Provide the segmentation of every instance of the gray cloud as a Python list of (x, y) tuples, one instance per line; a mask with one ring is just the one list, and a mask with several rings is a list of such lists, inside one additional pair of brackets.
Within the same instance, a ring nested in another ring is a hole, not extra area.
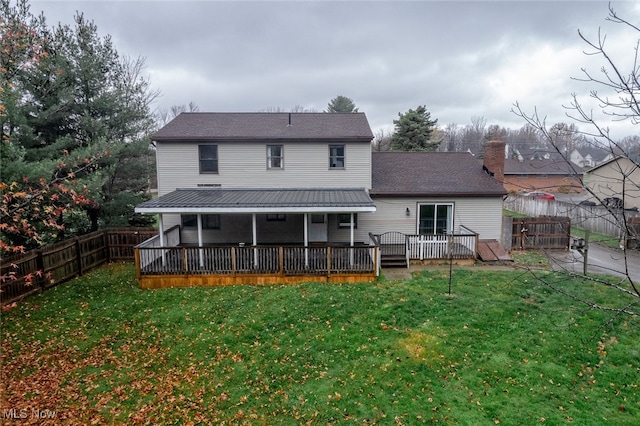
[[(532, 110), (535, 106), (549, 116), (550, 122), (567, 121), (561, 105), (569, 102), (570, 93), (589, 90), (569, 79), (588, 64), (600, 67), (581, 53), (585, 46), (577, 36), (578, 27), (595, 36), (599, 26), (614, 36), (619, 28), (606, 23), (607, 3), (602, 1), (516, 1), (510, 2), (466, 1), (424, 1), (348, 2), (336, 1), (282, 2), (158, 1), (78, 2), (38, 1), (31, 4), (33, 12), (43, 11), (49, 23), (70, 22), (76, 9), (95, 21), (101, 34), (110, 34), (120, 54), (146, 57), (151, 84), (163, 93), (157, 106), (164, 108), (193, 101), (206, 111), (254, 111), (276, 106), (286, 110), (296, 105), (323, 110), (331, 98), (340, 95), (350, 96), (367, 116), (373, 128), (391, 128), (398, 113), (424, 104), (442, 126), (448, 123), (468, 124), (472, 116), (484, 116), (489, 124), (499, 124), (516, 128), (525, 123), (509, 111), (515, 101)], [(640, 14), (634, 3), (613, 3), (617, 10), (632, 19), (638, 19)], [(625, 52), (630, 55), (634, 46), (630, 43)]]

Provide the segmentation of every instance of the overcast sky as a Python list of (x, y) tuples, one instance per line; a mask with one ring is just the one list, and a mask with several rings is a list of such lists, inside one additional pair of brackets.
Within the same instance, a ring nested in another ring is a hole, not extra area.
[[(583, 66), (597, 74), (603, 58), (584, 55), (586, 45), (578, 38), (578, 28), (588, 37), (596, 40), (599, 27), (607, 36), (607, 47), (628, 74), (639, 34), (605, 20), (609, 3), (602, 1), (333, 1), (259, 2), (237, 1), (31, 1), (33, 13), (43, 11), (49, 25), (72, 22), (76, 10), (95, 22), (101, 35), (110, 35), (120, 55), (146, 57), (146, 74), (153, 87), (162, 93), (155, 107), (162, 108), (194, 102), (203, 111), (243, 112), (279, 108), (286, 111), (297, 105), (322, 112), (330, 100), (339, 95), (350, 97), (367, 116), (373, 130), (391, 130), (398, 114), (423, 104), (442, 127), (450, 123), (469, 125), (472, 117), (484, 117), (488, 123), (517, 129), (526, 123), (510, 111), (517, 100), (528, 113), (536, 108), (552, 124), (560, 121), (569, 122), (562, 107), (569, 104), (572, 93), (587, 95), (594, 86), (572, 81), (570, 77), (580, 77)], [(636, 2), (612, 2), (615, 11), (635, 24), (640, 23), (640, 5)], [(620, 137), (638, 133), (637, 127), (608, 124)]]

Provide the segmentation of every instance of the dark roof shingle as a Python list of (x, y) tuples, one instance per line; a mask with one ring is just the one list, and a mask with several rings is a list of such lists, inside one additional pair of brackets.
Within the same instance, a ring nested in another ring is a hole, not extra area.
[(364, 113), (181, 113), (152, 136), (152, 140), (212, 140), (299, 139), (334, 139), (371, 141), (373, 135), (367, 119)]
[(408, 196), (501, 196), (507, 193), (503, 186), (484, 171), (482, 162), (469, 153), (463, 152), (373, 152), (372, 157), (372, 184), (371, 195)]
[(537, 175), (565, 175), (569, 176), (582, 175), (583, 173), (582, 169), (578, 166), (568, 161), (564, 160), (543, 159), (525, 160), (521, 162), (517, 159), (506, 159), (504, 171), (505, 175), (516, 175), (520, 174)]

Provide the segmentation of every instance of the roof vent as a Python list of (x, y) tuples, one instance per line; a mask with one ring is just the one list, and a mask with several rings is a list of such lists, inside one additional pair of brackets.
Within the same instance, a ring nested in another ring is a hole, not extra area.
[(288, 116), (288, 125), (286, 126), (290, 127), (292, 126), (291, 119), (291, 113), (289, 113)]

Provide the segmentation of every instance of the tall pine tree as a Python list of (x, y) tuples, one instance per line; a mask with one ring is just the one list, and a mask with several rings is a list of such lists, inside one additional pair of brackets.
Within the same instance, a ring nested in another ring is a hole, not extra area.
[(391, 142), (391, 148), (395, 151), (435, 151), (441, 141), (432, 140), (432, 136), (438, 119), (432, 120), (429, 113), (426, 109), (426, 106), (418, 106), (415, 110), (409, 109), (405, 114), (399, 113), (399, 119), (394, 120), (395, 130)]

